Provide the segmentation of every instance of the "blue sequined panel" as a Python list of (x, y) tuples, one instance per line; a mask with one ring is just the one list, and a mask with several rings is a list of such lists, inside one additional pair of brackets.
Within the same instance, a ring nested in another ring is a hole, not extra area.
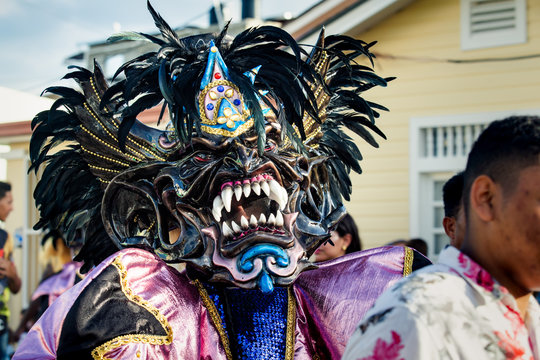
[[(285, 356), (287, 325), (288, 294), (286, 288), (276, 287), (272, 293), (265, 295), (259, 289), (248, 290), (236, 288), (227, 288), (223, 290), (228, 298), (225, 303), (224, 294), (211, 285), (205, 284), (208, 293), (220, 314), (224, 328), (227, 332), (231, 345), (236, 351), (236, 358), (250, 360), (269, 359), (282, 360)], [(226, 324), (225, 313), (226, 304), (229, 304), (230, 313), (229, 320), (234, 330), (232, 337)]]

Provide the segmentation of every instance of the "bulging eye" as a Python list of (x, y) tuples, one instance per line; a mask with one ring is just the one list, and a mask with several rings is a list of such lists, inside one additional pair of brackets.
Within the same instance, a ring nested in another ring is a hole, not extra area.
[(274, 150), (276, 148), (276, 144), (273, 142), (268, 142), (266, 143), (265, 152), (269, 152)]
[(213, 159), (213, 155), (209, 153), (198, 152), (194, 157), (195, 160), (203, 163), (211, 161)]

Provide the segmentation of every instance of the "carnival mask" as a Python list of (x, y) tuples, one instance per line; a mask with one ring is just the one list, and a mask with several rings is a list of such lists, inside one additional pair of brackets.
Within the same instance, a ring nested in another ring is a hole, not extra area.
[[(58, 88), (49, 89), (65, 98), (58, 105), (66, 105), (68, 113), (54, 108), (35, 121), (32, 158), (36, 168), (47, 159), (47, 167), (56, 169), (69, 156), (91, 179), (87, 186), (96, 198), (74, 204), (44, 204), (60, 190), (52, 186), (36, 191), (36, 200), (41, 202), (42, 221), (56, 224), (68, 231), (70, 227), (94, 226), (79, 256), (96, 262), (97, 248), (106, 241), (105, 231), (118, 247), (138, 246), (148, 248), (168, 262), (186, 262), (189, 270), (211, 281), (270, 292), (274, 287), (291, 284), (301, 271), (313, 266), (308, 260), (314, 250), (329, 238), (331, 230), (345, 213), (341, 197), (348, 199), (351, 189), (348, 173), (352, 169), (359, 172), (360, 153), (352, 140), (339, 128), (344, 125), (376, 147), (376, 142), (366, 128), (384, 136), (373, 123), (381, 106), (363, 100), (359, 93), (377, 85), (385, 85), (387, 80), (376, 76), (369, 67), (353, 62), (360, 54), (371, 60), (368, 44), (342, 36), (324, 38), (323, 33), (311, 54), (305, 53), (288, 34), (278, 28), (266, 27), (248, 30), (230, 41), (222, 34), (178, 38), (158, 14), (149, 8), (165, 40), (146, 35), (137, 35), (161, 45), (159, 51), (143, 55), (119, 68), (126, 78), (109, 87), (97, 65), (93, 73), (80, 68), (68, 76), (78, 81), (84, 93)], [(161, 103), (172, 122), (165, 131), (146, 126), (136, 120), (138, 113)], [(61, 134), (77, 144), (70, 150), (46, 157), (49, 141)], [(73, 177), (64, 181), (64, 185), (83, 186)], [(103, 226), (91, 218), (100, 212)], [(62, 205), (62, 217), (55, 214)]]

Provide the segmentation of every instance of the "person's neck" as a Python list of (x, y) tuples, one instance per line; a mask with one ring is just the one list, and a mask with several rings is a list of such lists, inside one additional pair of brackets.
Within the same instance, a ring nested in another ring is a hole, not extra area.
[(494, 261), (493, 257), (481, 251), (476, 251), (468, 242), (463, 244), (460, 250), (478, 264), (486, 271), (501, 285), (506, 288), (511, 295), (515, 298), (518, 309), (523, 319), (525, 319), (527, 314), (529, 299), (532, 293), (531, 291), (520, 286), (514, 281), (511, 275), (502, 267)]
[(520, 297), (515, 297), (516, 303), (522, 318), (525, 322), (527, 316), (529, 303), (529, 300), (532, 294), (530, 292)]

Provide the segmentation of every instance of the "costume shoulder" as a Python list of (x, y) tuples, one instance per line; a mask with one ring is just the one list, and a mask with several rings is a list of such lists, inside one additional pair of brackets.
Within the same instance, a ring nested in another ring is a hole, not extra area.
[(32, 295), (32, 301), (42, 296), (47, 296), (50, 300), (48, 306), (59, 296), (73, 286), (77, 281), (78, 277), (77, 272), (83, 264), (75, 261), (65, 264), (62, 270), (50, 276), (42, 281), (38, 286)]
[[(15, 359), (75, 359), (90, 359), (105, 355), (110, 351), (129, 343), (168, 344), (172, 342), (172, 327), (164, 313), (168, 313), (167, 304), (160, 306), (155, 303), (167, 298), (171, 304), (178, 303), (169, 297), (174, 290), (180, 288), (183, 297), (192, 301), (185, 301), (198, 307), (197, 290), (182, 275), (149, 252), (139, 249), (125, 249), (109, 257), (87, 275), (85, 279), (63, 294), (44, 314), (32, 329), (18, 349)], [(197, 310), (185, 308), (197, 315)]]
[(301, 273), (295, 284), (295, 293), (298, 300), (299, 314), (306, 317), (304, 322), (299, 322), (300, 329), (307, 337), (312, 339), (315, 353), (326, 353), (327, 358), (340, 358), (345, 348), (347, 340), (366, 313), (384, 291), (392, 285), (418, 268), (430, 263), (426, 258), (412, 249), (405, 247), (382, 247), (354, 253), (320, 264), (318, 269)]

